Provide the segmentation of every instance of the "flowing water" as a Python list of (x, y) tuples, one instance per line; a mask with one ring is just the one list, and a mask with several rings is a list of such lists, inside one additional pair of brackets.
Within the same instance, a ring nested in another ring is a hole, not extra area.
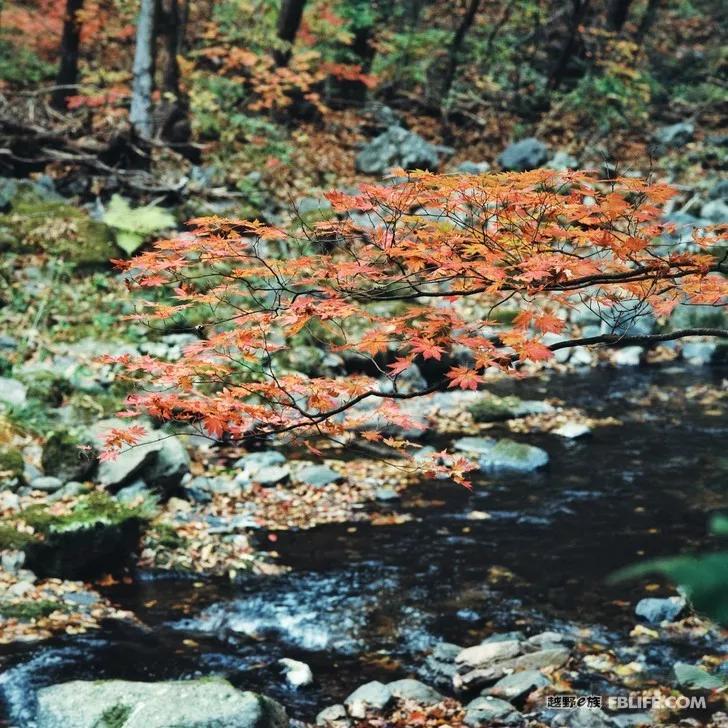
[[(34, 645), (4, 647), (0, 655), (0, 692), (7, 720), (20, 725), (30, 724), (35, 688), (72, 679), (118, 678), (156, 680), (222, 673), (240, 687), (260, 690), (282, 701), (294, 717), (308, 718), (370, 678), (388, 680), (414, 673), (429, 649), (440, 640), (472, 645), (493, 631), (590, 628), (593, 640), (608, 644), (627, 661), (633, 653), (627, 635), (635, 625), (634, 604), (644, 594), (644, 583), (606, 586), (604, 578), (616, 568), (645, 558), (718, 547), (704, 536), (709, 513), (726, 505), (728, 423), (717, 406), (687, 395), (706, 383), (719, 387), (728, 370), (672, 367), (640, 370), (592, 370), (581, 374), (503, 384), (502, 393), (514, 392), (526, 399), (557, 397), (595, 417), (618, 417), (623, 425), (596, 429), (591, 437), (572, 441), (543, 433), (514, 436), (548, 450), (551, 464), (539, 474), (478, 479), (472, 493), (444, 481), (413, 487), (394, 509), (412, 519), (398, 525), (340, 524), (279, 533), (275, 547), (292, 572), (281, 576), (243, 577), (235, 584), (215, 580), (140, 574), (133, 584), (108, 588), (107, 593), (121, 607), (133, 610), (147, 627), (111, 624), (96, 633)], [(692, 641), (662, 639), (644, 649), (651, 676), (664, 677), (676, 659), (693, 659), (722, 646)], [(316, 675), (315, 686), (295, 691), (287, 687), (275, 660), (284, 656), (305, 660)]]

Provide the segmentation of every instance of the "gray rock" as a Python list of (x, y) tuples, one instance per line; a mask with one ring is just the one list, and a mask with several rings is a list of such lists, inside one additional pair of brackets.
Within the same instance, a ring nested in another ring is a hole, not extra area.
[(484, 667), (505, 659), (513, 657), (519, 654), (521, 650), (519, 642), (515, 640), (488, 642), (464, 649), (456, 656), (455, 661), (465, 669), (476, 669)]
[(611, 718), (599, 708), (580, 707), (575, 709), (563, 712), (553, 718), (552, 725), (561, 728), (615, 728), (616, 724), (612, 718)]
[(687, 360), (690, 364), (697, 365), (705, 365), (710, 363), (714, 356), (718, 346), (715, 342), (703, 341), (691, 342), (693, 341), (683, 342), (681, 351), (683, 359)]
[(667, 147), (678, 147), (688, 143), (693, 139), (695, 128), (693, 122), (680, 122), (675, 124), (661, 127), (656, 130), (653, 138), (660, 144)]
[(476, 698), (465, 706), (466, 711), (464, 723), (471, 728), (488, 728), (495, 724), (512, 724), (520, 721), (520, 713), (509, 703), (496, 697), (487, 696)]
[(687, 606), (686, 600), (683, 597), (677, 596), (665, 598), (644, 598), (639, 601), (635, 608), (635, 614), (641, 617), (652, 624), (659, 624), (664, 621), (671, 622), (675, 620)]
[(602, 319), (602, 333), (634, 336), (652, 334), (656, 326), (656, 320), (649, 306), (639, 299), (626, 299), (620, 301), (612, 307), (601, 307), (599, 311)]
[(701, 218), (715, 224), (728, 222), (728, 204), (722, 199), (715, 199), (706, 203), (701, 207), (700, 214)]
[(387, 687), (393, 696), (402, 700), (409, 700), (425, 706), (435, 705), (444, 699), (442, 695), (433, 688), (415, 679), (401, 679), (387, 684)]
[(282, 453), (272, 450), (264, 450), (266, 451), (252, 452), (240, 458), (234, 463), (234, 467), (239, 469), (250, 476), (254, 475), (261, 467), (272, 465), (279, 465), (286, 462), (286, 458)]
[(21, 408), (27, 403), (27, 388), (23, 383), (15, 379), (4, 377), (0, 377), (0, 403), (8, 407), (17, 408)]
[(4, 349), (7, 350), (16, 350), (19, 344), (18, 340), (11, 336), (4, 334), (0, 334), (0, 350)]
[(487, 437), (474, 437), (469, 436), (462, 437), (453, 442), (453, 448), (459, 451), (476, 454), (484, 454), (490, 452), (496, 444), (496, 439)]
[(405, 169), (428, 169), (434, 171), (439, 167), (439, 157), (437, 149), (417, 134), (398, 126), (392, 126), (367, 144), (359, 153), (356, 158), (356, 168), (358, 172), (375, 175), (382, 175), (386, 173), (393, 167), (401, 167)]
[(149, 683), (118, 680), (98, 681), (75, 681), (51, 686), (38, 691), (37, 728), (98, 728), (105, 725), (118, 725), (127, 728), (288, 728), (288, 720), (284, 710), (277, 702), (256, 693), (239, 691), (224, 680), (214, 679)]
[(314, 680), (313, 673), (309, 665), (303, 662), (289, 658), (282, 658), (277, 661), (284, 669), (287, 682), (295, 688), (308, 686), (312, 684)]
[(251, 480), (263, 486), (272, 486), (285, 481), (290, 477), (290, 468), (286, 465), (270, 465), (259, 468)]
[(537, 168), (544, 164), (548, 158), (548, 147), (534, 137), (530, 137), (510, 144), (499, 156), (498, 161), (502, 168), (509, 171), (523, 171)]
[(330, 484), (340, 482), (344, 479), (344, 476), (340, 473), (325, 465), (311, 465), (299, 471), (296, 476), (297, 481), (316, 487), (324, 487)]
[(495, 471), (531, 472), (546, 465), (549, 460), (548, 454), (543, 449), (508, 439), (502, 439), (489, 451), (481, 455), (479, 459), (479, 468), (484, 472)]
[(574, 439), (583, 437), (591, 434), (591, 429), (586, 424), (572, 421), (568, 421), (552, 431), (553, 434), (569, 439)]
[(125, 505), (131, 505), (139, 502), (143, 502), (154, 499), (154, 495), (143, 480), (138, 480), (133, 483), (123, 488), (117, 492), (115, 496), (118, 501)]
[(345, 706), (340, 704), (336, 704), (328, 707), (319, 712), (316, 717), (316, 725), (328, 728), (349, 728), (352, 724), (348, 718)]
[(549, 647), (568, 642), (573, 642), (573, 639), (561, 633), (552, 631), (546, 631), (532, 636), (527, 639), (528, 644), (540, 647)]
[(638, 366), (640, 365), (643, 352), (643, 348), (639, 346), (628, 346), (616, 350), (613, 354), (613, 360), (616, 366)]
[(68, 498), (73, 498), (88, 490), (88, 486), (75, 481), (72, 481), (67, 483), (61, 488), (48, 497), (48, 502), (56, 502)]
[(456, 656), (463, 650), (461, 646), (450, 643), (439, 643), (427, 657), (417, 673), (429, 684), (433, 684), (441, 687), (444, 689), (451, 689), (453, 680), (457, 671), (455, 660)]
[(534, 652), (525, 654), (518, 657), (513, 661), (514, 669), (518, 671), (523, 670), (539, 670), (545, 668), (557, 668), (562, 666), (568, 661), (570, 654), (568, 649), (561, 647), (550, 647)]
[(507, 700), (512, 700), (520, 698), (539, 688), (544, 687), (550, 684), (550, 680), (538, 670), (526, 670), (507, 675), (502, 678), (491, 688), (489, 688), (482, 693), (485, 695), (490, 695)]
[(722, 179), (717, 182), (711, 189), (708, 194), (710, 199), (717, 199), (728, 200), (728, 179)]
[(344, 703), (350, 716), (354, 718), (361, 719), (366, 717), (367, 712), (372, 711), (378, 712), (383, 710), (391, 703), (393, 696), (389, 688), (379, 681), (372, 681), (361, 686), (347, 697)]
[(522, 631), (511, 631), (503, 633), (495, 633), (482, 640), (480, 644), (485, 644), (499, 642), (514, 641), (522, 641), (525, 636)]
[(39, 490), (51, 493), (56, 491), (63, 487), (64, 483), (58, 478), (51, 476), (43, 476), (33, 479), (30, 485), (32, 489)]
[(400, 496), (398, 492), (392, 488), (383, 487), (376, 489), (374, 496), (375, 495), (376, 500), (383, 502), (389, 502), (399, 500)]
[(22, 570), (25, 560), (25, 554), (23, 551), (15, 550), (3, 550), (0, 554), (0, 565), (4, 571), (13, 574), (17, 573), (21, 568)]
[(576, 169), (580, 166), (578, 160), (570, 154), (564, 151), (558, 150), (545, 166), (548, 168), (558, 171), (570, 169)]
[(653, 725), (655, 720), (651, 714), (646, 712), (641, 712), (639, 713), (629, 713), (619, 714), (611, 716), (614, 725), (618, 728), (634, 728)]
[(457, 171), (464, 174), (477, 175), (485, 174), (491, 171), (491, 165), (485, 161), (480, 162), (464, 161), (457, 166)]

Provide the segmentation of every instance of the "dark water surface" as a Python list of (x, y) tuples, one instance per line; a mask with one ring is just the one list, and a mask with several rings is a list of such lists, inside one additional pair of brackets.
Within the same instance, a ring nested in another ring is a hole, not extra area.
[[(591, 371), (581, 374), (503, 384), (500, 391), (531, 399), (557, 397), (595, 417), (618, 417), (623, 426), (598, 428), (591, 437), (574, 441), (538, 433), (513, 437), (547, 449), (551, 461), (544, 473), (479, 480), (472, 493), (446, 482), (426, 483), (410, 490), (395, 511), (412, 515), (411, 522), (389, 526), (346, 524), (280, 533), (275, 547), (292, 573), (271, 577), (244, 577), (238, 584), (143, 575), (133, 584), (106, 591), (119, 606), (133, 610), (148, 629), (113, 624), (94, 634), (32, 645), (0, 647), (0, 709), (16, 725), (30, 724), (36, 687), (72, 679), (118, 678), (156, 680), (222, 673), (241, 687), (261, 690), (283, 701), (293, 717), (304, 718), (340, 699), (368, 678), (391, 679), (413, 673), (427, 651), (440, 640), (472, 645), (493, 631), (588, 628), (592, 638), (630, 656), (628, 633), (635, 626), (634, 603), (645, 594), (644, 584), (606, 586), (603, 578), (615, 569), (644, 558), (718, 547), (704, 536), (709, 512), (726, 506), (728, 423), (715, 407), (685, 396), (690, 387), (721, 383), (728, 370), (701, 368)], [(659, 640), (647, 649), (647, 660), (657, 679), (678, 659), (692, 659), (720, 645)], [(317, 685), (296, 692), (287, 687), (275, 663), (283, 655), (310, 663)], [(489, 514), (489, 519), (473, 520), (472, 511)]]

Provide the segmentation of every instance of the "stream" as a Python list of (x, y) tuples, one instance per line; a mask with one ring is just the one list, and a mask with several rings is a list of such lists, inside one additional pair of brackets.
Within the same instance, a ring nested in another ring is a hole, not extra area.
[[(132, 610), (146, 627), (111, 622), (96, 632), (44, 642), (0, 647), (0, 724), (31, 726), (36, 688), (73, 679), (116, 678), (154, 680), (221, 674), (238, 686), (258, 690), (282, 701), (293, 718), (308, 719), (370, 679), (390, 680), (416, 674), (430, 648), (442, 640), (470, 646), (495, 631), (590, 630), (590, 639), (630, 655), (635, 602), (647, 594), (642, 583), (608, 586), (603, 579), (616, 568), (655, 556), (717, 548), (705, 535), (708, 514), (726, 505), (728, 421), (709, 405), (684, 396), (688, 388), (706, 384), (719, 386), (728, 369), (669, 366), (644, 369), (592, 369), (581, 374), (503, 383), (496, 391), (529, 399), (558, 398), (594, 417), (617, 417), (623, 425), (596, 428), (591, 436), (572, 441), (547, 434), (508, 435), (548, 450), (551, 464), (539, 474), (475, 478), (473, 493), (443, 480), (412, 487), (391, 510), (412, 519), (399, 525), (335, 524), (304, 531), (280, 532), (274, 547), (291, 572), (280, 576), (242, 576), (236, 582), (179, 575), (139, 573), (133, 583), (106, 587), (103, 592), (122, 608)], [(664, 637), (641, 649), (656, 680), (668, 673), (676, 660), (692, 660), (720, 645)], [(308, 662), (316, 678), (315, 685), (296, 691), (288, 687), (275, 660), (285, 656)], [(673, 594), (674, 588), (664, 585), (649, 596)], [(495, 436), (507, 433), (504, 425), (495, 426)], [(638, 404), (649, 394), (649, 406)]]

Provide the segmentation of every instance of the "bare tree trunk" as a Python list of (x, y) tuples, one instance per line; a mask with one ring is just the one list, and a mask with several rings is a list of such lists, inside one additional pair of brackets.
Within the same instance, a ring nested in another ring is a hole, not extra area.
[(133, 67), (132, 97), (130, 111), (130, 121), (137, 134), (142, 138), (149, 139), (153, 133), (152, 102), (154, 58), (154, 38), (155, 0), (141, 0), (136, 33), (136, 43)]
[(608, 29), (617, 33), (621, 31), (628, 17), (632, 0), (611, 0), (607, 12), (607, 25)]
[(278, 17), (277, 34), (278, 38), (288, 44), (285, 50), (276, 51), (274, 54), (278, 65), (286, 66), (290, 58), (293, 44), (300, 26), (305, 5), (307, 0), (282, 0), (280, 12)]
[(480, 6), (480, 0), (470, 0), (465, 13), (453, 37), (448, 50), (447, 64), (444, 71), (440, 92), (442, 100), (445, 100), (453, 84), (458, 67), (461, 61), (461, 52), (466, 36), (474, 21)]
[(648, 0), (648, 3), (636, 33), (635, 40), (640, 45), (644, 39), (644, 38), (654, 23), (660, 4), (660, 0)]
[(550, 89), (555, 90), (559, 87), (562, 81), (566, 70), (576, 48), (579, 29), (581, 23), (586, 14), (590, 0), (572, 0), (572, 11), (567, 36), (556, 63), (551, 73), (548, 85)]
[(81, 28), (78, 17), (78, 12), (82, 9), (84, 0), (67, 0), (59, 54), (61, 59), (56, 77), (56, 88), (51, 98), (51, 104), (55, 109), (66, 109), (66, 99), (69, 94), (70, 88), (78, 82), (78, 66)]
[(176, 98), (179, 96), (179, 87), (180, 71), (177, 57), (180, 45), (180, 32), (181, 28), (180, 17), (180, 9), (178, 0), (162, 0), (162, 17), (161, 28), (164, 35), (165, 61), (162, 76), (162, 90)]

